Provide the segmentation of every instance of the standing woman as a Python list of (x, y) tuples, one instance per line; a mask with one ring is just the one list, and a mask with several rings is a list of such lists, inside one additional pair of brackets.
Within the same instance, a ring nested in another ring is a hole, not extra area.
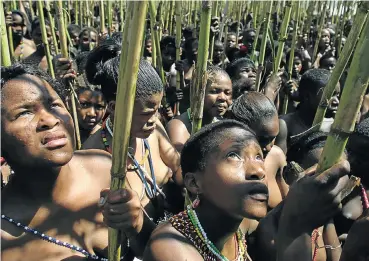
[[(163, 204), (165, 201), (165, 196), (162, 191), (163, 187), (172, 177), (172, 173), (176, 175), (180, 173), (179, 154), (171, 144), (163, 126), (157, 118), (159, 108), (163, 94), (163, 85), (158, 74), (155, 70), (147, 61), (141, 60), (139, 67), (135, 100), (129, 145), (127, 176), (127, 186), (134, 190), (139, 195), (142, 207), (148, 219), (152, 220), (151, 227), (155, 227), (155, 222), (164, 216)], [(116, 106), (116, 97), (121, 46), (122, 40), (121, 36), (117, 35), (116, 37), (112, 37), (103, 44), (99, 46), (92, 51), (87, 59), (85, 70), (88, 81), (93, 84), (97, 85), (101, 85), (101, 90), (108, 104), (109, 117), (103, 123), (101, 128), (86, 140), (82, 147), (85, 149), (101, 149), (112, 153), (112, 147), (114, 120), (114, 114)]]

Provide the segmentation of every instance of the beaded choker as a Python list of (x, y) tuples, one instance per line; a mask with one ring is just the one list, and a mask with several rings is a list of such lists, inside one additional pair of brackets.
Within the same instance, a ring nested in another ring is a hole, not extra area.
[[(228, 261), (228, 259), (223, 255), (221, 253), (212, 242), (208, 239), (206, 234), (200, 223), (196, 213), (194, 209), (189, 205), (186, 210), (174, 216), (169, 220), (173, 227), (189, 239), (198, 251), (201, 254), (205, 261)], [(236, 234), (237, 244), (236, 248), (238, 249), (237, 256), (235, 260), (240, 261), (251, 260), (247, 253), (247, 246), (242, 232), (239, 229)]]
[[(62, 247), (64, 247), (78, 252), (84, 255), (88, 258), (96, 260), (105, 261), (110, 261), (106, 258), (103, 258), (93, 254), (88, 253), (87, 251), (81, 248), (76, 246), (56, 239), (47, 235), (36, 230), (26, 226), (4, 215), (1, 215), (1, 218), (17, 226), (18, 227), (23, 228), (24, 231), (42, 239), (48, 242), (53, 243)], [(129, 249), (129, 239), (127, 242), (127, 246)], [(124, 256), (119, 259), (121, 260), (125, 257)]]

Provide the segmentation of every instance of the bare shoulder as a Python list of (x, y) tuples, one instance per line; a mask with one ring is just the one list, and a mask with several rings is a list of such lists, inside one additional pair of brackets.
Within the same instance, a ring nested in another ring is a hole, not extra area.
[(283, 151), (279, 146), (275, 145), (274, 145), (269, 153), (272, 158), (276, 160), (276, 161), (280, 163), (280, 165), (285, 166), (287, 164), (286, 159), (286, 157)]
[(174, 261), (197, 260), (202, 260), (202, 258), (189, 240), (172, 226), (170, 223), (163, 223), (156, 228), (151, 235), (150, 239), (146, 247), (144, 255), (144, 261)]
[(180, 115), (180, 116), (169, 121), (166, 127), (167, 133), (168, 131), (169, 136), (173, 135), (173, 133), (178, 133), (179, 135), (184, 134), (190, 135), (189, 129), (191, 124), (188, 119), (187, 112)]
[(110, 177), (110, 171), (112, 164), (112, 159), (111, 154), (105, 151), (97, 149), (90, 149), (88, 150), (80, 150), (75, 152), (74, 157), (75, 162), (77, 162), (82, 167), (90, 173), (94, 175), (105, 176)]

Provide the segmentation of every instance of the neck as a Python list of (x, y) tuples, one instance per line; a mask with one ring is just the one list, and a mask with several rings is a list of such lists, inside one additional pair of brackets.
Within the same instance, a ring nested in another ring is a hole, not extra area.
[(301, 104), (301, 106), (297, 112), (299, 117), (303, 123), (304, 121), (304, 123), (309, 126), (309, 128), (310, 128), (314, 120), (315, 115), (315, 111), (310, 108), (309, 108), (303, 104)]
[(213, 121), (215, 117), (214, 117), (211, 115), (206, 114), (205, 111), (203, 113), (202, 126), (208, 125), (209, 124), (213, 122), (211, 121)]
[(237, 231), (243, 219), (237, 219), (227, 214), (223, 211), (219, 209), (212, 204), (203, 202), (199, 207), (195, 209), (199, 220), (209, 240), (216, 246), (219, 251), (222, 251), (226, 243)]
[(14, 49), (18, 47), (20, 44), (23, 38), (24, 37), (18, 38), (20, 37), (13, 37), (13, 43)]
[(69, 163), (61, 167), (39, 168), (25, 168), (16, 166), (12, 167), (14, 171), (14, 176), (11, 180), (12, 187), (19, 189), (24, 193), (35, 199), (51, 199), (57, 196), (63, 190), (61, 186), (69, 175), (67, 174), (71, 172)]

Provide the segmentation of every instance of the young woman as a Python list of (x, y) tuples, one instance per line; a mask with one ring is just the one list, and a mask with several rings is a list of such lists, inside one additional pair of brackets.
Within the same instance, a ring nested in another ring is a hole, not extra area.
[(282, 176), (284, 166), (286, 165), (286, 158), (282, 150), (278, 146), (274, 145), (275, 139), (279, 132), (279, 123), (277, 110), (272, 102), (263, 94), (256, 92), (249, 92), (244, 94), (234, 101), (229, 112), (228, 117), (244, 123), (253, 130), (262, 149), (265, 160), (266, 176), (267, 174), (269, 193), (269, 199), (268, 206), (272, 208), (276, 207), (286, 195), (288, 191), (288, 187)]
[[(101, 190), (110, 186), (110, 176), (111, 160), (109, 154), (99, 150), (83, 151), (74, 151), (74, 129), (72, 119), (63, 102), (64, 87), (38, 68), (34, 68), (26, 65), (14, 65), (10, 68), (1, 68), (1, 153), (14, 172), (13, 176), (2, 191), (1, 210), (2, 214), (1, 231), (1, 259), (5, 261), (27, 260), (36, 261), (82, 260), (86, 256), (90, 254), (102, 257), (106, 256), (107, 241), (107, 228), (103, 223), (103, 218), (97, 205)], [(137, 196), (131, 203), (137, 200)]]
[[(158, 227), (152, 234), (144, 255), (144, 261), (225, 260), (250, 260), (247, 252), (247, 248), (243, 233), (239, 228), (243, 218), (260, 219), (266, 215), (267, 211), (268, 191), (262, 151), (255, 137), (250, 129), (242, 123), (231, 120), (223, 120), (204, 127), (187, 141), (182, 151), (181, 163), (185, 186), (195, 199), (193, 204), (188, 206), (185, 211), (180, 213)], [(307, 241), (304, 233), (324, 220), (339, 208), (334, 206), (332, 197), (336, 192), (329, 194), (333, 187), (319, 181), (317, 177), (313, 175), (296, 186), (284, 203), (283, 214), (280, 219), (282, 228), (278, 235), (278, 253), (280, 260), (291, 260), (291, 254), (301, 259), (294, 260), (307, 260), (312, 250), (304, 245)], [(328, 178), (332, 183), (347, 173), (347, 169), (338, 164), (339, 170), (331, 169), (321, 174), (323, 179)], [(310, 215), (300, 217), (299, 222), (291, 223), (292, 218), (308, 210)], [(325, 199), (315, 203), (314, 208), (310, 206), (319, 196)], [(314, 196), (307, 197), (309, 192), (318, 193)], [(341, 186), (334, 186), (336, 190), (341, 191)], [(301, 203), (301, 207), (297, 210), (296, 205)], [(260, 248), (256, 251), (265, 251)]]
[[(171, 144), (163, 126), (157, 119), (158, 109), (160, 105), (163, 94), (163, 85), (158, 74), (152, 66), (145, 60), (141, 60), (138, 73), (136, 93), (131, 130), (129, 147), (128, 160), (127, 185), (139, 195), (142, 207), (148, 219), (152, 219), (151, 224), (155, 228), (155, 223), (159, 218), (163, 218), (164, 214), (163, 204), (165, 203), (165, 196), (162, 190), (174, 174), (174, 178), (180, 173), (179, 154)], [(109, 116), (103, 123), (102, 128), (89, 137), (81, 148), (88, 149), (101, 149), (112, 153), (112, 147), (114, 120), (114, 114), (116, 106), (116, 100), (117, 84), (119, 69), (119, 63), (122, 37), (121, 39), (121, 34), (110, 38), (106, 43), (99, 46), (92, 51), (89, 56), (86, 65), (86, 75), (89, 82), (96, 85), (101, 85), (101, 90), (108, 104)]]
[[(207, 88), (205, 92), (202, 126), (204, 126), (215, 121), (224, 116), (228, 108), (232, 102), (232, 83), (227, 73), (219, 67), (213, 66), (209, 66), (207, 70), (208, 80), (212, 84), (206, 84)], [(170, 121), (166, 128), (171, 141), (179, 152), (182, 150), (183, 146), (190, 136), (192, 131), (191, 115), (190, 108), (187, 111), (183, 113), (177, 118)]]

